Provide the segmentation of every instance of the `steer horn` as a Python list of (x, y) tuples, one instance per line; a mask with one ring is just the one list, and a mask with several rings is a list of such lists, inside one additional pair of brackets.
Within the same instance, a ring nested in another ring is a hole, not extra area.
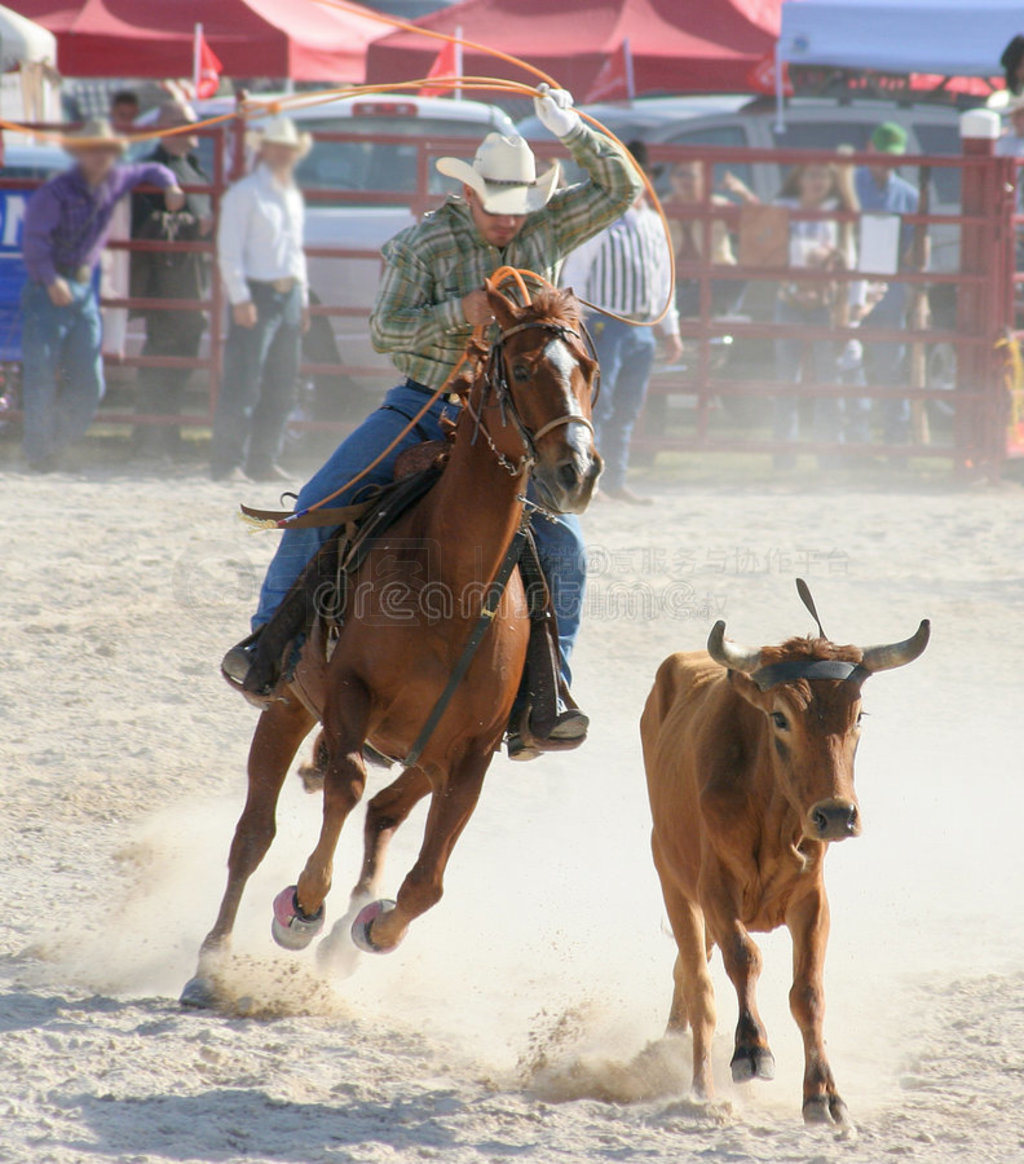
[(725, 622), (718, 619), (708, 637), (707, 650), (713, 660), (730, 670), (750, 674), (759, 668), (761, 652), (759, 648), (753, 649), (742, 646), (725, 638)]
[(917, 631), (911, 638), (899, 643), (877, 645), (864, 648), (860, 666), (870, 673), (896, 668), (911, 663), (921, 655), (928, 644), (930, 636), (930, 621), (924, 618), (921, 622)]

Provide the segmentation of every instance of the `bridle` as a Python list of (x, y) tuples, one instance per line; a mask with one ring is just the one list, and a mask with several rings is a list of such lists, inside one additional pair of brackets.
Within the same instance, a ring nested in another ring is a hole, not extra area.
[[(548, 421), (538, 429), (532, 431), (522, 418), (508, 383), (505, 342), (512, 337), (529, 330), (542, 330), (563, 341), (573, 338), (585, 345), (596, 366), (592, 403), (597, 401), (600, 388), (599, 366), (592, 338), (582, 322), (578, 331), (563, 324), (543, 321), (531, 321), (517, 324), (501, 332), (489, 350), (484, 375), (483, 390), (479, 413), (474, 409), (468, 395), (464, 405), (475, 423), (473, 443), (481, 433), (500, 465), (513, 477), (528, 476), (539, 459), (537, 444), (545, 436), (558, 428), (574, 423), (582, 424), (594, 435), (594, 426), (588, 418), (577, 414), (568, 413)], [(482, 416), (492, 394), (499, 408), (503, 428), (511, 421), (523, 444), (524, 451), (518, 461), (513, 461), (498, 448)]]

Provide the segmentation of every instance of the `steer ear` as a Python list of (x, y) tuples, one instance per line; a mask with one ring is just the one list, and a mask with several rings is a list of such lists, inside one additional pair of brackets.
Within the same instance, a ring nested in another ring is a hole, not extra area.
[(751, 705), (766, 713), (770, 710), (772, 699), (770, 693), (762, 691), (748, 675), (740, 671), (728, 670), (727, 679), (734, 691)]

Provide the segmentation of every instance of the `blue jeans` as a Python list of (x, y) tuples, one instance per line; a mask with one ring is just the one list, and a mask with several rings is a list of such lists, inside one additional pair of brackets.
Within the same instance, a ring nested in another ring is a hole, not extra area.
[[(805, 349), (810, 348), (811, 381), (824, 385), (838, 383), (839, 377), (837, 344), (829, 340), (805, 341), (796, 336), (775, 339), (775, 368), (777, 381), (801, 382), (804, 367)], [(824, 328), (831, 327), (831, 310), (827, 307), (803, 308), (779, 298), (776, 303), (775, 323)], [(814, 403), (814, 428), (816, 438), (824, 442), (840, 440), (841, 424), (840, 402), (837, 398), (816, 397)], [(794, 394), (775, 398), (774, 438), (781, 441), (797, 441), (799, 434), (799, 397)]]
[(606, 317), (600, 317), (590, 323), (601, 371), (601, 388), (594, 412), (597, 447), (604, 459), (603, 485), (612, 490), (621, 489), (625, 483), (628, 464), (630, 438), (645, 399), (657, 345), (652, 327), (637, 327)]
[(104, 389), (101, 347), (102, 327), (96, 294), (91, 284), (68, 281), (74, 301), (66, 307), (53, 306), (45, 286), (29, 281), (22, 293), (23, 326), (22, 341), (24, 419), (23, 450), (30, 464), (52, 456), (82, 436), (91, 424)]
[(251, 328), (242, 328), (230, 320), (224, 355), (223, 375), (214, 418), (210, 469), (214, 477), (223, 476), (244, 464), (256, 476), (272, 467), (280, 452), (285, 424), (294, 402), (302, 339), (302, 303), (299, 285), (284, 293), (276, 291), (270, 284), (250, 282), (250, 293), (257, 312), (257, 324)]
[[(305, 509), (333, 492), (358, 473), (384, 449), (426, 402), (423, 390), (404, 384), (389, 390), (383, 406), (371, 414), (341, 445), (299, 493), (295, 509)], [(559, 515), (554, 522), (538, 517), (533, 524), (541, 562), (547, 577), (558, 622), (563, 677), (568, 685), (571, 678), (568, 661), (579, 627), (585, 586), (586, 564), (580, 523), (574, 515)], [(267, 623), (302, 570), (332, 533), (331, 528), (286, 529), (266, 574), (252, 626), (254, 630)], [(359, 483), (330, 502), (331, 507), (353, 504), (366, 487), (391, 482), (395, 462), (402, 451), (425, 440), (443, 440), (441, 418), (457, 418), (460, 407), (439, 399), (398, 446)]]
[[(797, 336), (775, 339), (776, 379), (799, 383), (803, 377), (805, 349), (810, 349), (811, 382), (825, 385), (842, 383), (856, 386), (864, 384), (861, 367), (841, 375), (838, 360), (841, 348), (832, 340), (804, 341)], [(866, 441), (869, 437), (868, 424), (870, 401), (852, 396), (845, 399), (838, 397), (816, 397), (814, 401), (814, 438), (823, 443)], [(805, 309), (780, 298), (776, 303), (775, 322), (826, 328), (833, 324), (829, 307)], [(799, 434), (799, 398), (795, 395), (775, 398), (774, 438), (781, 441), (797, 441)], [(775, 466), (782, 468), (792, 465), (795, 459), (792, 453), (780, 453), (775, 456)], [(835, 463), (830, 455), (822, 456), (822, 465), (829, 466)]]
[[(872, 328), (891, 330), (905, 329), (908, 306), (908, 293), (906, 284), (891, 283), (883, 297), (861, 324), (866, 360), (869, 367), (869, 380), (881, 386), (897, 389), (906, 385), (906, 345), (898, 342), (871, 341), (870, 334)], [(909, 442), (911, 409), (909, 400), (894, 394), (880, 400), (883, 428), (883, 438), (886, 444), (905, 444)]]

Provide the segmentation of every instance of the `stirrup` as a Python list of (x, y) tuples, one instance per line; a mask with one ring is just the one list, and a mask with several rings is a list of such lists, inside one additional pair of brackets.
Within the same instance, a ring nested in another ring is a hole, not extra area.
[(528, 705), (520, 715), (518, 724), (511, 725), (508, 737), (509, 758), (523, 760), (532, 759), (543, 752), (568, 751), (579, 747), (585, 742), (590, 719), (577, 708), (571, 707), (560, 712), (549, 729), (539, 735), (531, 716), (531, 709)]
[(258, 644), (264, 628), (260, 627), (227, 651), (221, 662), (221, 675), (230, 686), (241, 694), (252, 706), (264, 711), (274, 702), (278, 701), (274, 694), (278, 682), (260, 682), (261, 661), (259, 657)]

